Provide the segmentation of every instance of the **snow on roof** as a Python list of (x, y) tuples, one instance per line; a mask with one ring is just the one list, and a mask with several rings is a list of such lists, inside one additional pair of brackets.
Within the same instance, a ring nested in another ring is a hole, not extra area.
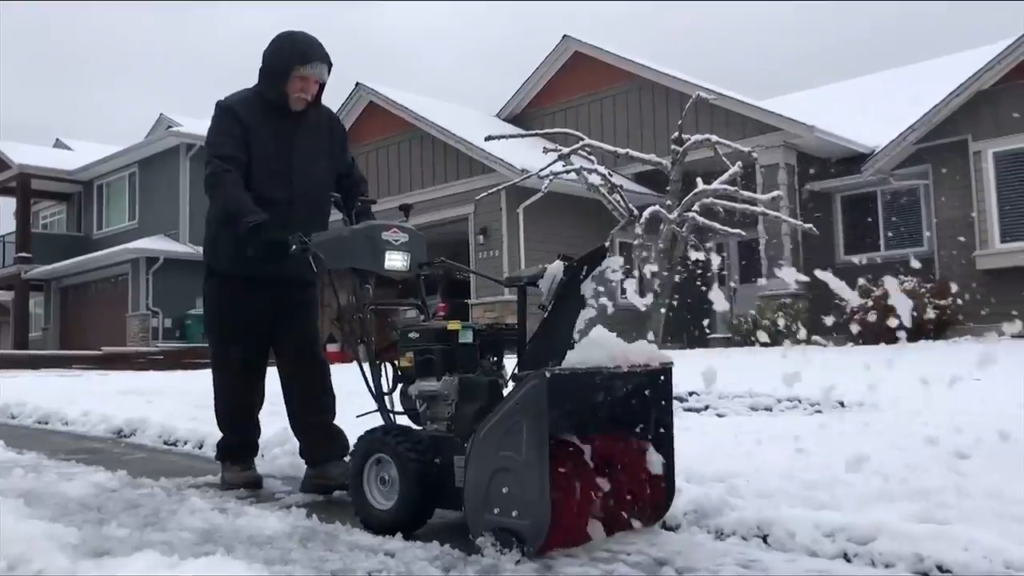
[[(551, 141), (539, 137), (485, 142), (485, 137), (489, 135), (524, 133), (521, 129), (485, 112), (377, 85), (367, 87), (371, 89), (461, 139), (522, 171), (531, 172), (542, 168), (551, 161), (552, 155), (544, 153), (543, 147), (553, 145)], [(622, 176), (617, 175), (616, 180), (629, 191), (641, 194), (652, 195), (656, 193)], [(583, 164), (587, 161), (580, 158), (578, 163)]]
[(13, 161), (17, 166), (28, 166), (60, 170), (72, 170), (89, 163), (97, 159), (92, 154), (49, 147), (6, 141), (0, 141), (0, 151)]
[(172, 131), (180, 132), (205, 137), (210, 124), (210, 118), (202, 119), (176, 114), (162, 114), (176, 125), (171, 128)]
[(50, 279), (94, 268), (98, 266), (105, 266), (140, 257), (163, 257), (193, 259), (199, 259), (202, 255), (202, 247), (181, 243), (161, 234), (143, 238), (130, 242), (37, 268), (22, 275), (30, 279)]
[(123, 147), (80, 140), (60, 137), (58, 140), (66, 145), (75, 152), (80, 154), (94, 156), (90, 162), (116, 153), (123, 149)]
[(885, 146), (913, 124), (954, 90), (1012, 43), (1014, 38), (989, 45), (816, 88), (793, 93), (762, 101), (759, 105), (879, 149)]

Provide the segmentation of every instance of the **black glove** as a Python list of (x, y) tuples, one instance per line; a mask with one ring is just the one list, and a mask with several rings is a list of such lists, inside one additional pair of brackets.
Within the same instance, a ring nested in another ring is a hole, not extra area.
[(245, 221), (245, 231), (252, 254), (261, 260), (270, 261), (281, 261), (287, 258), (291, 252), (292, 246), (287, 236), (276, 232), (265, 216), (261, 216)]

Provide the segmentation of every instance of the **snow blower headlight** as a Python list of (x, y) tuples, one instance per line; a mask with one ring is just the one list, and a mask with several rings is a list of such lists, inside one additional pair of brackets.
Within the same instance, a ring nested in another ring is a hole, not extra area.
[(409, 271), (410, 265), (411, 253), (403, 251), (387, 250), (384, 257), (384, 268), (389, 271), (396, 271), (405, 272)]

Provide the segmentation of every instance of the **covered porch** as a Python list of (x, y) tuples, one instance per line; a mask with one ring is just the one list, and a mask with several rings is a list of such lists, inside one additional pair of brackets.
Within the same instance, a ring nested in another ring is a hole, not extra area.
[[(83, 182), (60, 175), (54, 170), (11, 166), (0, 172), (0, 198), (14, 198), (14, 231), (0, 235), (0, 291), (10, 291), (10, 348), (16, 350), (28, 350), (34, 322), (41, 321), (43, 310), (33, 310), (33, 304), (44, 292), (44, 284), (24, 278), (25, 274), (41, 266), (80, 255), (86, 251), (86, 239), (82, 233), (82, 206)], [(0, 164), (8, 164), (1, 159)]]

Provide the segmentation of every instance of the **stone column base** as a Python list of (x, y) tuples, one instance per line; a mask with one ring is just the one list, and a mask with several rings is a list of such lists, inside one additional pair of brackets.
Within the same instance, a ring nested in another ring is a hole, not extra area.
[(126, 346), (131, 347), (147, 347), (151, 346), (151, 320), (152, 316), (149, 311), (130, 313), (126, 315), (127, 327), (127, 339)]

